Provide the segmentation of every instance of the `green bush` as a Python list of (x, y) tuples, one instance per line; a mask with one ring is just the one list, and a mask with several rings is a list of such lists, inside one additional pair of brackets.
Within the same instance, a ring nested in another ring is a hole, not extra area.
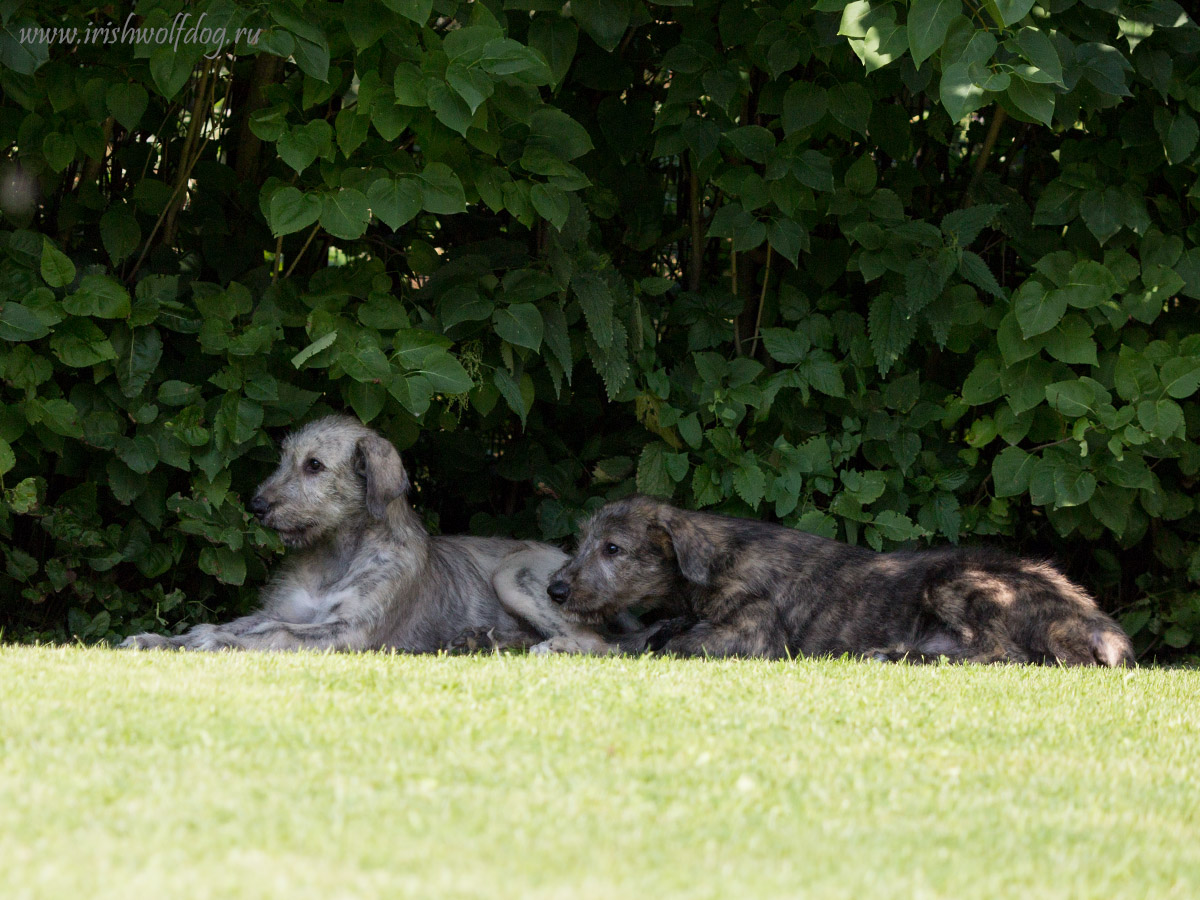
[[(10, 636), (96, 639), (230, 614), (247, 607), (280, 545), (245, 514), (242, 503), (273, 462), (271, 435), (325, 409), (351, 409), (406, 449), (431, 526), (567, 538), (580, 511), (635, 489), (887, 549), (916, 541), (984, 540), (1057, 556), (1117, 613), (1147, 652), (1200, 645), (1200, 516), (1192, 495), (1200, 467), (1200, 325), (1199, 30), (1174, 0), (1068, 0), (739, 2), (348, 0), (344, 3), (151, 0), (129, 4), (0, 7), (0, 142), (6, 149), (0, 257), (0, 471), (4, 493), (0, 620)], [(129, 43), (125, 27), (163, 30), (165, 43)], [(185, 34), (203, 12), (210, 42)]]

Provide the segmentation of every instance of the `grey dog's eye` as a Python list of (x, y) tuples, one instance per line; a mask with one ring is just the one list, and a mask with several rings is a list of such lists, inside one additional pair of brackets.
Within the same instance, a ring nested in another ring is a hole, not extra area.
[(610, 556), (614, 556), (620, 552), (621, 548), (617, 545), (613, 543), (607, 543), (604, 548), (605, 553)]
[(306, 468), (309, 472), (316, 473), (323, 471), (325, 467), (321, 461), (315, 458), (310, 458), (306, 464)]

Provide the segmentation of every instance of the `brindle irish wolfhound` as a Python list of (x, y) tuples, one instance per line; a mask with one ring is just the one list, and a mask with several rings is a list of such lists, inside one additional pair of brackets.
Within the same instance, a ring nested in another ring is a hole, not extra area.
[(264, 591), (259, 612), (222, 625), (199, 625), (177, 637), (143, 634), (126, 638), (123, 647), (144, 648), (293, 650), (303, 648), (349, 650), (393, 648), (416, 653), (463, 645), (512, 646), (560, 635), (591, 649), (607, 646), (599, 635), (567, 620), (545, 595), (548, 576), (567, 560), (559, 549), (534, 542), (462, 536), (430, 537), (406, 499), (410, 481), (394, 445), (353, 419), (336, 416), (320, 419), (298, 430), (283, 442), (280, 466), (258, 489), (248, 508), (296, 551)]
[[(679, 618), (665, 621), (651, 647), (683, 655), (782, 657), (786, 655), (862, 655), (884, 660), (939, 658), (979, 662), (1035, 662), (1113, 666), (1133, 664), (1131, 641), (1088, 595), (1049, 564), (1007, 556), (996, 551), (952, 548), (882, 554), (771, 524), (679, 509), (653, 498), (635, 497), (604, 505), (584, 526), (577, 555), (554, 575), (547, 591), (578, 621), (595, 622), (629, 606), (656, 607)], [(546, 641), (541, 651), (579, 650), (567, 636)]]

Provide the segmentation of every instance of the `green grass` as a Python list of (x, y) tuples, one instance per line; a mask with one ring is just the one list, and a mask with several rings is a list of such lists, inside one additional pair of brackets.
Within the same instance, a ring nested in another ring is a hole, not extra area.
[(424, 897), (616, 898), (621, 897), (1195, 897), (1200, 888), (1200, 677), (1198, 671), (892, 666), (842, 661), (768, 662), (582, 658), (135, 654), (98, 650), (0, 647), (0, 897)]

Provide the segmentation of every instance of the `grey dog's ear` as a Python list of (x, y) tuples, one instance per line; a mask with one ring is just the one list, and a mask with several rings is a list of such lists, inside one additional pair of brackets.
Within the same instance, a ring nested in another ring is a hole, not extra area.
[(683, 511), (667, 507), (661, 512), (656, 523), (652, 528), (659, 528), (668, 537), (680, 571), (687, 580), (704, 587), (709, 583), (717, 552), (717, 546), (709, 537), (703, 524)]
[(385, 518), (387, 508), (391, 502), (406, 494), (410, 486), (409, 477), (394, 446), (382, 437), (373, 434), (359, 439), (356, 446), (355, 459), (355, 471), (365, 479), (365, 498), (368, 512), (377, 519)]

